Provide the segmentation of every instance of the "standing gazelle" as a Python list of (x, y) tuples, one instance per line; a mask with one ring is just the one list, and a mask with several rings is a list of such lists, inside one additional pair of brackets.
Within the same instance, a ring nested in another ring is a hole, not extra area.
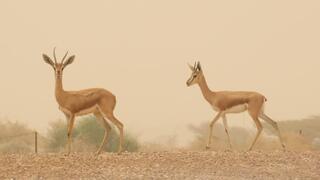
[(251, 150), (256, 142), (263, 128), (259, 118), (264, 120), (275, 128), (278, 134), (282, 147), (285, 148), (277, 123), (274, 121), (264, 113), (264, 105), (266, 98), (262, 95), (256, 92), (232, 91), (224, 91), (214, 92), (210, 90), (207, 84), (200, 63), (200, 61), (193, 66), (189, 65), (189, 66), (192, 71), (191, 77), (187, 80), (187, 86), (190, 86), (194, 84), (198, 84), (201, 90), (204, 97), (212, 107), (218, 113), (210, 124), (210, 128), (208, 140), (206, 148), (209, 149), (210, 147), (212, 136), (212, 131), (214, 123), (222, 116), (224, 126), (228, 137), (228, 141), (231, 148), (230, 136), (229, 136), (227, 123), (226, 114), (231, 113), (239, 113), (243, 112), (247, 110), (255, 123), (257, 128), (257, 133), (249, 150)]
[(120, 138), (118, 151), (119, 155), (122, 151), (123, 137), (123, 124), (115, 117), (113, 113), (116, 103), (116, 97), (110, 92), (104, 89), (99, 88), (95, 88), (77, 91), (66, 91), (63, 89), (62, 78), (64, 68), (69, 65), (74, 61), (75, 57), (74, 55), (70, 57), (64, 62), (67, 56), (68, 52), (65, 55), (60, 63), (56, 62), (55, 47), (53, 52), (54, 62), (53, 62), (50, 57), (43, 53), (43, 58), (46, 63), (52, 66), (54, 70), (55, 74), (55, 94), (56, 100), (59, 104), (59, 108), (65, 115), (67, 119), (68, 125), (67, 132), (68, 130), (68, 155), (71, 151), (71, 137), (72, 131), (74, 124), (75, 117), (92, 113), (96, 116), (96, 118), (102, 122), (104, 127), (105, 131), (104, 137), (100, 146), (97, 152), (98, 155), (104, 146), (111, 130), (111, 126), (109, 124), (106, 119), (108, 119), (113, 123), (114, 123), (119, 130), (120, 134)]

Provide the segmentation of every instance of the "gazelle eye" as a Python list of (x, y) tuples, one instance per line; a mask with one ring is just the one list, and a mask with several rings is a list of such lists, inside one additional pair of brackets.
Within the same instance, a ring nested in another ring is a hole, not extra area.
[(197, 75), (193, 75), (194, 78), (198, 76)]

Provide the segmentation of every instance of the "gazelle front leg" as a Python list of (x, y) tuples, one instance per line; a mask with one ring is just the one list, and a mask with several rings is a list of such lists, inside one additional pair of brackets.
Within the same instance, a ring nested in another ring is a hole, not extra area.
[(232, 146), (229, 133), (227, 121), (225, 113), (224, 115), (223, 113), (222, 117), (225, 130), (225, 131), (227, 135), (230, 149), (232, 149)]
[(219, 112), (215, 117), (210, 124), (209, 128), (210, 127), (209, 135), (208, 140), (208, 142), (206, 148), (206, 149), (210, 149), (211, 142), (212, 136), (213, 126), (217, 121), (220, 117), (222, 113), (223, 112)]
[(68, 145), (68, 156), (71, 152), (71, 148), (72, 138), (72, 132), (74, 123), (75, 115), (73, 114), (71, 115), (69, 115), (68, 124), (68, 130), (67, 134), (68, 138), (68, 143), (67, 141)]

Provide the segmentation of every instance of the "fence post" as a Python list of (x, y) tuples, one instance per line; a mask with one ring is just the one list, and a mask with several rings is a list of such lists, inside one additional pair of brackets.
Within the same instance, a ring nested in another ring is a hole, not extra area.
[(37, 143), (38, 139), (38, 136), (37, 138), (38, 134), (36, 130), (34, 133), (35, 142), (34, 146), (35, 144), (35, 153), (38, 153), (38, 141)]

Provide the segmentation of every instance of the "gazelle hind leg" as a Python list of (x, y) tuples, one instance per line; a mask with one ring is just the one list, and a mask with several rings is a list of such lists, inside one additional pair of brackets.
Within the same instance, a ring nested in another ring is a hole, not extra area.
[(104, 117), (111, 121), (118, 129), (119, 131), (119, 141), (118, 154), (121, 154), (123, 145), (124, 135), (123, 129), (123, 125), (113, 114), (113, 112), (105, 111), (107, 110), (100, 109), (100, 111), (103, 116)]
[(113, 111), (115, 107), (116, 101), (114, 97), (113, 101), (101, 101), (98, 108), (99, 108), (99, 110), (103, 116), (105, 118), (109, 120), (118, 128), (120, 137), (119, 136), (119, 141), (118, 154), (121, 154), (124, 141), (124, 135), (123, 128), (123, 124), (114, 116)]
[(225, 113), (224, 115), (223, 113), (222, 117), (225, 130), (226, 133), (228, 138), (228, 141), (230, 149), (232, 149), (232, 146), (229, 133), (228, 129), (228, 125), (226, 117)]
[(253, 142), (252, 143), (252, 144), (249, 149), (249, 151), (251, 151), (257, 140), (261, 133), (263, 128), (261, 124), (261, 123), (258, 118), (253, 118), (253, 119), (255, 123), (257, 128), (257, 132)]
[(107, 121), (102, 115), (101, 113), (97, 111), (97, 112), (94, 113), (95, 117), (96, 115), (97, 120), (101, 122), (105, 130), (104, 136), (100, 146), (96, 153), (97, 155), (100, 154), (107, 141), (111, 130), (111, 126), (110, 125)]
[(255, 137), (253, 141), (251, 147), (250, 145), (249, 151), (252, 150), (252, 149), (256, 142), (262, 131), (263, 127), (258, 117), (261, 111), (261, 109), (263, 105), (263, 103), (259, 103), (259, 101), (257, 101), (250, 104), (249, 103), (248, 110), (249, 114), (253, 120), (256, 126), (257, 130), (256, 136)]
[(268, 123), (277, 131), (280, 142), (282, 146), (282, 148), (286, 149), (285, 148), (285, 145), (283, 141), (283, 139), (280, 132), (277, 122), (276, 122), (269, 117), (263, 112), (261, 113), (260, 113), (259, 117)]
[(114, 123), (118, 129), (119, 131), (119, 141), (118, 154), (121, 154), (123, 149), (124, 138), (123, 125), (113, 114), (113, 113), (109, 114), (106, 115), (108, 119)]

